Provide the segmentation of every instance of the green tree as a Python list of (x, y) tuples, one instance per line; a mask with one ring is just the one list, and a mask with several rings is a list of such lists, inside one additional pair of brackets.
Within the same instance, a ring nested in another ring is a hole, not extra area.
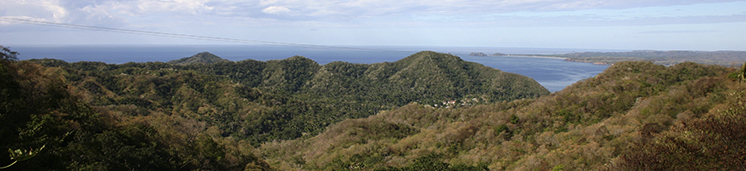
[(14, 162), (6, 166), (4, 166), (0, 167), (0, 169), (4, 169), (8, 168), (12, 166), (16, 163), (20, 161), (24, 161), (30, 159), (39, 154), (39, 152), (46, 146), (42, 146), (42, 147), (36, 150), (31, 150), (19, 149), (13, 150), (9, 149), (10, 156), (11, 160), (14, 160)]
[(740, 82), (744, 82), (742, 81), (746, 80), (746, 61), (742, 66), (742, 68), (739, 73), (738, 76), (738, 80), (739, 78)]
[(13, 51), (12, 51), (7, 47), (0, 45), (1, 50), (0, 51), (0, 59), (3, 60), (8, 61), (12, 61), (17, 60), (17, 55), (20, 53)]

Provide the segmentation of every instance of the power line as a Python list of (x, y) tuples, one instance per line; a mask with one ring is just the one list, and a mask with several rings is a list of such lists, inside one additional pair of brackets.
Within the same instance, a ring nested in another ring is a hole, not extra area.
[(335, 49), (359, 50), (364, 51), (398, 51), (396, 50), (389, 50), (379, 49), (333, 46), (319, 45), (298, 43), (278, 42), (272, 41), (252, 40), (231, 38), (186, 34), (162, 32), (127, 29), (105, 27), (73, 24), (53, 22), (33, 20), (5, 17), (0, 17), (0, 20), (11, 22), (47, 26), (67, 28), (87, 30), (131, 34), (142, 35), (166, 37), (183, 38), (188, 39), (213, 41), (233, 43), (250, 44), (255, 44), (276, 45), (285, 46), (308, 47), (316, 48)]

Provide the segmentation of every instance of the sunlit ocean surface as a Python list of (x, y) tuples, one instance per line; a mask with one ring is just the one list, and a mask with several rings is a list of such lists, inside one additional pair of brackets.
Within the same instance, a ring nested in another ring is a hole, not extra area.
[(585, 63), (566, 62), (562, 59), (526, 57), (488, 57), (468, 56), (472, 52), (482, 52), (486, 54), (500, 53), (511, 54), (557, 54), (587, 51), (599, 51), (590, 49), (560, 49), (538, 48), (500, 48), (478, 47), (398, 47), (394, 46), (338, 48), (328, 47), (304, 47), (257, 45), (125, 45), (87, 46), (80, 45), (76, 46), (10, 46), (11, 50), (19, 52), (19, 59), (48, 58), (60, 59), (68, 62), (89, 61), (98, 61), (119, 64), (130, 62), (153, 62), (158, 61), (165, 62), (190, 56), (202, 52), (209, 52), (226, 59), (236, 61), (250, 59), (262, 61), (284, 59), (297, 55), (312, 59), (322, 65), (334, 61), (341, 61), (355, 63), (367, 63), (394, 62), (420, 51), (425, 50), (454, 54), (467, 61), (475, 62), (504, 71), (528, 76), (534, 79), (552, 92), (561, 90), (571, 84), (583, 79), (593, 77), (609, 66), (603, 65), (596, 65)]

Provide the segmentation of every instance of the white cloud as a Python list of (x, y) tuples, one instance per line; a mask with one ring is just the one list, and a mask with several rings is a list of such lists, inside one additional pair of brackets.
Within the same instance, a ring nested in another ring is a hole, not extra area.
[[(321, 24), (332, 25), (336, 24), (352, 26), (357, 24), (366, 25), (382, 24), (387, 25), (412, 25), (465, 24), (490, 25), (498, 22), (519, 23), (515, 25), (532, 25), (547, 20), (557, 23), (556, 19), (569, 18), (573, 21), (595, 21), (612, 18), (613, 16), (600, 14), (596, 16), (579, 16), (575, 14), (564, 15), (555, 13), (582, 11), (586, 10), (633, 9), (643, 7), (653, 7), (676, 6), (691, 4), (724, 2), (733, 0), (628, 0), (621, 1), (601, 0), (0, 0), (0, 15), (39, 19), (51, 21), (91, 25), (121, 25), (127, 23), (141, 25), (167, 25), (171, 23), (183, 23), (204, 21), (219, 22), (227, 22), (244, 19), (257, 21), (265, 19), (276, 22), (294, 23), (301, 22), (317, 22)], [(516, 13), (532, 13), (546, 16), (512, 16)], [(532, 21), (509, 20), (512, 18), (532, 19)], [(624, 13), (625, 20), (632, 18)]]
[(39, 20), (52, 21), (60, 21), (69, 15), (68, 10), (61, 6), (59, 0), (5, 0), (0, 2), (0, 10), (3, 14), (3, 16), (7, 16), (19, 18), (23, 18)]
[(211, 1), (207, 0), (137, 0), (136, 3), (137, 7), (140, 11), (140, 13), (152, 13), (171, 12), (191, 14), (199, 14), (211, 11), (215, 8), (204, 3)]
[[(550, 42), (554, 40), (585, 40), (575, 42), (605, 42), (613, 38), (594, 39), (585, 33), (589, 30), (596, 31), (595, 35), (617, 37), (623, 33), (630, 32), (641, 37), (661, 36), (682, 37), (689, 33), (730, 35), (727, 38), (709, 38), (705, 40), (727, 40), (728, 44), (743, 44), (741, 39), (735, 39), (743, 36), (742, 28), (746, 19), (746, 0), (0, 0), (0, 17), (9, 17), (108, 27), (251, 39), (309, 43), (317, 43), (322, 40), (329, 44), (351, 42), (358, 44), (431, 44), (440, 40), (443, 44), (476, 45), (488, 45), (493, 41), (486, 34), (514, 44), (493, 44), (508, 46), (534, 46), (538, 42)], [(50, 35), (68, 35), (28, 31), (43, 27), (1, 23), (5, 31), (12, 29), (26, 31), (30, 38), (39, 33)], [(68, 33), (71, 29), (54, 29), (58, 33)], [(698, 30), (714, 30), (717, 32), (695, 32)], [(69, 42), (69, 37), (57, 40), (61, 42)], [(611, 29), (617, 29), (617, 34), (609, 34)], [(45, 37), (37, 36), (39, 41), (44, 43)], [(10, 32), (0, 32), (6, 35), (18, 35)], [(314, 27), (314, 32), (303, 32)], [(161, 38), (152, 38), (157, 43)], [(434, 38), (433, 42), (423, 38)], [(123, 41), (142, 42), (128, 39)], [(555, 32), (556, 28), (565, 32)], [(721, 45), (726, 43), (711, 41)], [(480, 39), (485, 41), (472, 43)], [(101, 36), (90, 36), (97, 39)]]
[[(338, 19), (373, 17), (392, 15), (472, 15), (495, 14), (525, 11), (559, 11), (593, 9), (618, 9), (657, 6), (682, 5), (690, 4), (723, 2), (736, 0), (630, 0), (619, 1), (599, 0), (434, 0), (308, 0), (89, 0), (2, 0), (0, 4), (0, 10), (4, 11), (5, 16), (12, 14), (20, 16), (35, 16), (35, 18), (57, 19), (67, 17), (71, 11), (89, 12), (94, 9), (99, 16), (104, 11), (113, 16), (125, 15), (130, 16), (140, 16), (154, 14), (175, 15), (211, 15), (233, 17), (276, 17), (261, 14), (277, 14), (294, 12), (295, 17)], [(26, 12), (17, 12), (24, 8), (35, 8)], [(75, 6), (65, 4), (84, 4)]]
[(291, 12), (291, 10), (289, 8), (280, 6), (270, 6), (268, 7), (263, 9), (262, 12), (270, 14), (282, 14)]
[[(619, 1), (599, 0), (443, 0), (437, 1), (427, 0), (301, 0), (261, 0), (257, 1), (243, 1), (242, 8), (234, 8), (235, 12), (229, 13), (243, 17), (261, 17), (277, 18), (284, 20), (344, 20), (388, 16), (399, 16), (404, 17), (430, 15), (478, 15), (501, 14), (517, 12), (537, 12), (570, 11), (592, 9), (625, 9), (643, 7), (665, 6), (723, 2), (736, 0), (630, 0)], [(250, 12), (253, 10), (260, 11), (266, 14), (293, 13), (293, 17), (272, 15), (268, 16)], [(227, 3), (215, 3), (216, 8), (227, 5)]]

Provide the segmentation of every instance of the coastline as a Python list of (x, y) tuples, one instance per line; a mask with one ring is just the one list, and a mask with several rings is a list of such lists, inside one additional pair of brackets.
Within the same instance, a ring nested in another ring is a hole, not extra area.
[[(613, 65), (613, 63), (601, 62), (587, 61), (575, 60), (571, 58), (566, 57), (550, 56), (545, 56), (525, 55), (521, 55), (513, 56), (509, 55), (505, 57), (522, 57), (539, 58), (543, 58), (558, 59), (562, 59), (566, 62), (572, 62), (585, 63), (589, 63), (595, 65)], [(498, 55), (497, 57), (499, 57)]]
[(565, 57), (551, 56), (538, 55), (534, 55), (526, 54), (528, 55), (520, 54), (513, 54), (495, 55), (488, 55), (481, 53), (472, 53), (467, 55), (467, 56), (480, 57), (521, 57), (538, 58), (542, 58), (561, 59), (570, 59)]
[(560, 59), (566, 59), (564, 60), (570, 59), (565, 57), (551, 56), (545, 56), (529, 55), (506, 55), (504, 56), (492, 56), (495, 57), (522, 57), (539, 58), (543, 58)]
[(595, 65), (613, 65), (613, 63), (601, 62), (588, 61), (580, 60), (575, 60), (571, 58), (567, 57), (551, 56), (531, 55), (512, 55), (492, 56), (493, 55), (485, 56), (480, 56), (470, 55), (468, 56), (483, 57), (511, 57), (530, 58), (537, 58), (556, 59), (561, 59), (565, 61), (566, 62), (588, 63)]

